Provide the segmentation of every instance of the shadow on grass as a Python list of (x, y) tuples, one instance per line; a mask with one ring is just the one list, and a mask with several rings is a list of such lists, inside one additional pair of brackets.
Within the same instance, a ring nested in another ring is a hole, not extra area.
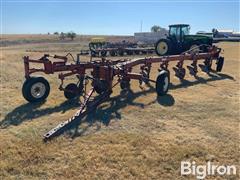
[(169, 89), (174, 89), (185, 88), (199, 84), (207, 84), (209, 82), (221, 80), (226, 80), (226, 79), (234, 81), (236, 80), (231, 76), (226, 74), (221, 73), (215, 74), (217, 73), (210, 73), (207, 75), (211, 78), (206, 79), (198, 76), (196, 76), (195, 75), (196, 81), (190, 81), (183, 79), (180, 84), (174, 85), (170, 83)]
[[(108, 103), (110, 103), (105, 106), (104, 104), (94, 110), (86, 116), (83, 121), (80, 120), (72, 126), (68, 134), (72, 137), (70, 138), (75, 138), (82, 135), (85, 131), (86, 132), (89, 127), (96, 122), (100, 122), (104, 124), (107, 127), (112, 119), (119, 120), (122, 118), (121, 114), (119, 111), (124, 108), (130, 105), (132, 106), (136, 106), (142, 108), (144, 108), (150, 104), (134, 102), (134, 100), (143, 95), (146, 95), (150, 93), (154, 93), (155, 92), (155, 88), (153, 86), (149, 85), (149, 89), (144, 91), (142, 91), (135, 93), (131, 90), (122, 90), (120, 94), (120, 95), (115, 96), (109, 98)], [(79, 130), (79, 126), (82, 122), (87, 122), (89, 126), (80, 129), (80, 132)], [(100, 129), (99, 127), (96, 131)]]
[(51, 114), (56, 112), (60, 112), (64, 113), (69, 109), (80, 106), (79, 101), (80, 100), (75, 99), (74, 100), (68, 101), (66, 101), (57, 106), (49, 108), (39, 109), (45, 102), (37, 103), (30, 103), (24, 104), (16, 108), (5, 116), (5, 118), (1, 121), (0, 122), (0, 128), (5, 128), (11, 125), (18, 125), (22, 123), (23, 121), (30, 120), (46, 115)]
[[(134, 100), (140, 96), (145, 95), (149, 93), (155, 92), (155, 88), (151, 86), (150, 85), (150, 89), (146, 91), (135, 93), (134, 94), (131, 90), (126, 92), (122, 91), (120, 95), (113, 97), (109, 99), (110, 105), (106, 109), (103, 105), (102, 107), (96, 109), (93, 113), (89, 113), (86, 118), (85, 122), (86, 122), (90, 123), (85, 127), (80, 129), (80, 131), (79, 132), (79, 127), (82, 122), (81, 120), (80, 120), (71, 127), (68, 134), (71, 138), (75, 138), (84, 134), (88, 129), (90, 127), (97, 121), (102, 123), (107, 126), (110, 123), (111, 119), (121, 119), (121, 114), (119, 110), (129, 105), (139, 106), (139, 107), (143, 108), (146, 106), (153, 104), (157, 102), (161, 105), (164, 106), (173, 106), (175, 102), (174, 97), (169, 94), (164, 95), (166, 96), (157, 97), (157, 99), (147, 104), (141, 103), (134, 103)], [(172, 85), (171, 83), (170, 89), (184, 88), (198, 84), (206, 83), (208, 82), (227, 79), (232, 80), (234, 80), (234, 78), (228, 75), (224, 74), (220, 74), (216, 75), (212, 74), (209, 74), (210, 79), (199, 78), (201, 77), (196, 76), (197, 81), (190, 81), (184, 80), (178, 85)], [(98, 128), (94, 131), (97, 131), (101, 128)]]
[[(106, 106), (103, 105), (96, 109), (93, 113), (89, 113), (86, 119), (89, 124), (99, 121), (106, 125), (108, 125), (111, 119), (115, 118), (116, 119), (122, 119), (121, 114), (119, 110), (129, 105), (137, 106), (143, 108), (148, 105), (153, 104), (157, 102), (161, 105), (166, 106), (170, 106), (174, 105), (175, 101), (173, 97), (169, 94), (161, 97), (157, 97), (153, 102), (147, 104), (134, 102), (134, 100), (140, 96), (155, 92), (155, 88), (153, 86), (149, 86), (149, 89), (145, 91), (135, 93), (130, 90), (128, 91), (122, 91), (120, 95), (111, 98), (107, 101), (111, 104)], [(75, 99), (70, 101), (66, 101), (61, 104), (54, 107), (49, 108), (39, 109), (40, 106), (44, 104), (44, 102), (40, 103), (34, 103), (32, 104), (28, 103), (20, 106), (16, 108), (5, 116), (5, 117), (0, 123), (0, 128), (5, 128), (11, 125), (18, 125), (27, 120), (31, 120), (39, 117), (57, 112), (61, 112), (63, 113), (69, 109), (74, 108), (80, 106), (79, 99)], [(210, 78), (206, 79), (198, 77), (196, 77), (197, 81), (191, 81), (183, 80), (180, 84), (176, 85), (170, 84), (170, 90), (173, 89), (184, 88), (195, 85), (209, 82), (214, 81), (227, 79), (234, 80), (234, 78), (228, 75), (224, 74), (217, 74), (219, 75), (209, 74)]]

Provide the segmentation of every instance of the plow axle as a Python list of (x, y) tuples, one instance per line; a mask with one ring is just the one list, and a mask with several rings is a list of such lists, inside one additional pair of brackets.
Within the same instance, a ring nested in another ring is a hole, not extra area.
[[(114, 77), (118, 78), (117, 85), (119, 82), (121, 89), (128, 89), (130, 86), (130, 81), (135, 79), (139, 81), (140, 85), (152, 82), (156, 83), (156, 91), (159, 96), (165, 95), (168, 91), (170, 80), (170, 73), (168, 69), (169, 62), (174, 62), (178, 63), (173, 67), (176, 76), (180, 79), (184, 79), (186, 71), (183, 67), (184, 61), (188, 61), (191, 63), (187, 67), (189, 70), (191, 75), (196, 76), (198, 69), (198, 61), (203, 60), (203, 65), (199, 65), (202, 70), (208, 73), (212, 68), (212, 61), (216, 59), (216, 70), (217, 72), (221, 71), (224, 63), (224, 58), (219, 55), (222, 49), (213, 46), (208, 49), (208, 52), (202, 53), (185, 52), (184, 54), (167, 56), (153, 57), (138, 58), (130, 60), (128, 59), (121, 59), (113, 61), (103, 58), (96, 61), (84, 62), (80, 62), (80, 58), (78, 55), (78, 60), (73, 64), (68, 62), (67, 56), (63, 56), (53, 55), (55, 56), (45, 55), (39, 59), (35, 60), (31, 59), (27, 56), (23, 57), (25, 70), (25, 76), (26, 80), (23, 86), (23, 95), (26, 100), (30, 102), (37, 102), (42, 101), (47, 98), (50, 88), (48, 82), (42, 77), (31, 77), (32, 74), (39, 72), (49, 74), (60, 73), (59, 78), (61, 82), (59, 89), (63, 91), (66, 98), (70, 99), (84, 94), (84, 101), (74, 116), (54, 128), (44, 135), (44, 141), (48, 140), (58, 135), (75, 123), (79, 121), (98, 106), (109, 98), (112, 92), (112, 88), (116, 85), (113, 85)], [(159, 73), (155, 80), (149, 80), (151, 68), (153, 63), (159, 63)], [(63, 84), (65, 78), (73, 75), (76, 75), (78, 79), (78, 84), (69, 83), (65, 88)], [(132, 69), (137, 66), (140, 66), (140, 73), (133, 73)], [(44, 68), (31, 68), (32, 64), (42, 64)], [(92, 81), (90, 91), (86, 94), (88, 80)], [(93, 95), (95, 91), (99, 95), (91, 101), (90, 99)], [(55, 60), (50, 60), (51, 57)]]

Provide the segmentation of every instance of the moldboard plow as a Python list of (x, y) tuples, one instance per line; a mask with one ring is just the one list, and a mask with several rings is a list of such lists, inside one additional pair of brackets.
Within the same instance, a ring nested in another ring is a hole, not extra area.
[[(191, 75), (195, 76), (198, 73), (198, 61), (203, 61), (203, 64), (199, 64), (202, 71), (209, 73), (212, 69), (213, 60), (216, 62), (216, 72), (220, 72), (223, 66), (224, 58), (220, 56), (221, 49), (215, 46), (209, 46), (208, 51), (203, 53), (190, 50), (179, 55), (161, 56), (131, 59), (123, 59), (112, 61), (105, 58), (89, 61), (91, 62), (80, 62), (80, 56), (76, 56), (78, 57), (75, 63), (68, 63), (68, 57), (70, 56), (74, 59), (70, 53), (65, 56), (51, 55), (46, 54), (39, 59), (35, 60), (31, 59), (27, 56), (23, 56), (25, 71), (25, 81), (22, 88), (23, 97), (30, 102), (39, 102), (44, 100), (49, 96), (50, 86), (46, 79), (42, 77), (36, 77), (30, 76), (34, 73), (41, 72), (47, 74), (59, 73), (59, 78), (61, 81), (59, 88), (64, 94), (67, 99), (71, 99), (76, 97), (83, 96), (84, 100), (81, 104), (79, 110), (70, 118), (57, 126), (44, 135), (44, 140), (46, 141), (60, 134), (65, 130), (76, 123), (83, 118), (89, 113), (94, 110), (102, 103), (108, 100), (114, 87), (119, 83), (121, 89), (126, 89), (130, 88), (130, 81), (135, 79), (139, 81), (140, 85), (147, 84), (151, 82), (155, 83), (155, 89), (158, 96), (165, 95), (168, 91), (170, 79), (170, 71), (167, 69), (170, 62), (176, 62), (176, 66), (174, 67), (175, 75), (180, 79), (184, 79), (186, 71), (183, 65), (185, 61), (190, 61), (190, 63), (187, 67)], [(150, 72), (153, 63), (159, 63), (159, 73), (155, 80), (150, 79)], [(71, 83), (66, 86), (63, 85), (64, 79), (75, 74), (79, 83)], [(137, 66), (140, 66), (140, 73), (133, 73), (132, 69)], [(32, 68), (32, 64), (41, 64), (43, 68)], [(89, 83), (91, 87), (90, 90), (86, 90)], [(93, 94), (99, 94), (93, 98)]]

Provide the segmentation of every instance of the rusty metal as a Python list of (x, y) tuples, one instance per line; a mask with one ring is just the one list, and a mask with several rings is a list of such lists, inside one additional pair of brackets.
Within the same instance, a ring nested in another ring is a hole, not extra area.
[[(221, 63), (223, 64), (223, 59), (220, 55), (221, 49), (214, 46), (209, 48), (208, 52), (202, 53), (193, 53), (187, 52), (180, 55), (162, 56), (128, 59), (121, 59), (113, 61), (103, 58), (96, 61), (84, 62), (80, 62), (80, 56), (74, 64), (67, 62), (68, 58), (64, 56), (56, 56), (58, 55), (51, 56), (47, 54), (41, 58), (36, 60), (31, 59), (27, 56), (23, 57), (25, 72), (25, 78), (30, 79), (33, 73), (41, 72), (48, 74), (60, 73), (59, 78), (61, 82), (59, 89), (63, 91), (67, 90), (63, 86), (64, 79), (69, 76), (76, 75), (79, 80), (81, 80), (81, 86), (84, 86), (85, 95), (82, 94), (84, 98), (84, 101), (75, 115), (68, 120), (60, 124), (44, 135), (44, 140), (47, 140), (59, 134), (71, 125), (83, 118), (88, 113), (96, 108), (100, 104), (108, 99), (112, 92), (113, 87), (120, 83), (121, 88), (127, 88), (131, 79), (139, 80), (140, 85), (143, 83), (155, 82), (156, 83), (160, 82), (159, 78), (156, 80), (149, 79), (151, 68), (153, 63), (159, 63), (159, 70), (165, 73), (169, 73), (168, 66), (170, 62), (177, 62), (176, 66), (174, 67), (175, 75), (181, 79), (183, 79), (185, 75), (185, 70), (182, 65), (186, 61), (190, 61), (192, 65), (188, 66), (190, 73), (195, 76), (198, 72), (197, 63), (199, 60), (203, 60), (204, 65), (210, 70), (213, 60), (221, 59)], [(88, 81), (92, 81), (92, 89), (86, 94), (86, 85)], [(132, 69), (140, 64), (140, 73), (133, 73)], [(43, 68), (32, 68), (33, 63), (42, 64)], [(96, 91), (99, 95), (95, 97), (92, 101), (90, 99), (93, 95)], [(114, 77), (118, 78), (117, 83), (113, 85)], [(58, 60), (50, 60), (50, 58), (56, 59)], [(164, 73), (160, 73), (162, 77)]]

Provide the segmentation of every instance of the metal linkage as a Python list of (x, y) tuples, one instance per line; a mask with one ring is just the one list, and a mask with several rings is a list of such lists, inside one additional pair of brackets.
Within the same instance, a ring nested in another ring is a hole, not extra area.
[(108, 98), (110, 98), (109, 97), (111, 93), (110, 91), (106, 91), (106, 92), (102, 94), (91, 102), (89, 101), (94, 92), (94, 88), (92, 88), (88, 93), (85, 98), (84, 102), (81, 105), (79, 109), (72, 117), (65, 121), (61, 123), (44, 135), (44, 141), (50, 140), (52, 138), (59, 135), (75, 123), (83, 118), (89, 113), (94, 110), (94, 109)]
[[(203, 71), (208, 73), (212, 68), (213, 60), (216, 60), (216, 72), (221, 71), (224, 63), (224, 58), (220, 56), (221, 49), (214, 46), (208, 48), (208, 52), (201, 53), (189, 52), (185, 52), (179, 55), (162, 56), (128, 59), (121, 59), (113, 61), (105, 58), (96, 61), (84, 62), (80, 62), (80, 57), (73, 63), (68, 62), (68, 55), (64, 56), (53, 55), (55, 56), (45, 55), (41, 59), (33, 60), (26, 56), (22, 58), (24, 59), (25, 75), (26, 81), (24, 82), (22, 91), (25, 99), (30, 102), (39, 102), (44, 100), (49, 96), (50, 86), (46, 79), (42, 77), (31, 77), (32, 74), (39, 72), (49, 74), (60, 73), (59, 78), (61, 82), (59, 89), (63, 91), (66, 98), (69, 99), (84, 95), (84, 101), (74, 116), (54, 128), (44, 135), (44, 140), (47, 140), (62, 133), (66, 129), (95, 109), (96, 109), (98, 105), (107, 100), (112, 92), (113, 87), (114, 77), (118, 79), (121, 89), (128, 89), (130, 86), (130, 81), (135, 79), (139, 81), (140, 87), (144, 84), (151, 82), (155, 83), (156, 91), (159, 96), (165, 95), (168, 91), (170, 80), (170, 71), (168, 70), (170, 62), (175, 62), (176, 66), (173, 68), (177, 77), (182, 80), (185, 76), (186, 71), (183, 66), (186, 61), (190, 61), (190, 65), (186, 67), (190, 70), (191, 75), (196, 76), (198, 69), (198, 62), (203, 59), (203, 65), (199, 66)], [(159, 63), (159, 73), (155, 80), (149, 79), (151, 69), (153, 63)], [(64, 87), (64, 79), (73, 75), (77, 76), (78, 83), (71, 83)], [(42, 64), (44, 68), (31, 68), (34, 63)], [(136, 73), (132, 72), (132, 69), (137, 66), (140, 66), (140, 72)], [(86, 96), (87, 85), (89, 81), (92, 81), (90, 90)], [(94, 92), (99, 94), (95, 99), (90, 100)]]

